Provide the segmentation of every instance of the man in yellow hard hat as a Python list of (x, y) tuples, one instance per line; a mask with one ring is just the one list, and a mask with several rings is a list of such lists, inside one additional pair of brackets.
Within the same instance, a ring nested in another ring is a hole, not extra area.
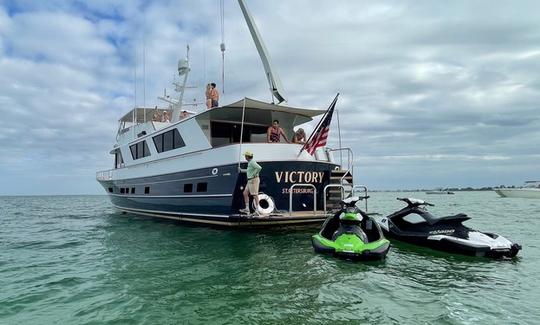
[(245, 159), (248, 161), (247, 169), (241, 169), (239, 166), (238, 171), (240, 172), (247, 173), (247, 184), (244, 189), (243, 193), (245, 204), (245, 209), (240, 209), (239, 212), (248, 214), (250, 213), (249, 204), (249, 195), (251, 194), (253, 197), (255, 205), (255, 212), (259, 206), (259, 201), (258, 196), (260, 180), (259, 178), (259, 174), (262, 168), (253, 158), (253, 153), (247, 150), (244, 154)]

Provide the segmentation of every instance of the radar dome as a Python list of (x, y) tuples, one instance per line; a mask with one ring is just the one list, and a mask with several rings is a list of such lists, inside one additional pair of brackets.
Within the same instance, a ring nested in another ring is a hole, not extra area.
[(178, 73), (180, 76), (184, 75), (189, 72), (190, 68), (189, 67), (189, 63), (187, 59), (185, 57), (184, 59), (180, 59), (178, 62)]

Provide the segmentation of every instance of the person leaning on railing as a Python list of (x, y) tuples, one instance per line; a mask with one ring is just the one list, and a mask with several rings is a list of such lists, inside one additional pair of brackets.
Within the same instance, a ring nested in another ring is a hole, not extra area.
[(279, 121), (275, 119), (270, 127), (268, 127), (267, 134), (267, 142), (270, 143), (279, 143), (281, 139), (281, 136), (283, 136), (287, 143), (290, 143), (283, 129), (279, 125)]

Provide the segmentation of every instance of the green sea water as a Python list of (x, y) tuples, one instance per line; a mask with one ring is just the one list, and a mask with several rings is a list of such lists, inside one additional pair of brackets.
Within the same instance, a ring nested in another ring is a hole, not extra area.
[(459, 192), (454, 195), (426, 195), (422, 193), (371, 193), (370, 212), (391, 213), (403, 205), (394, 199), (398, 196), (411, 196), (425, 199), (437, 205), (430, 210), (436, 215), (464, 212), (473, 217), (465, 224), (480, 230), (497, 232), (522, 244), (523, 250), (514, 260), (493, 260), (455, 256), (401, 244), (393, 245), (385, 262), (355, 263), (315, 254), (309, 238), (318, 228), (259, 230), (229, 230), (187, 226), (173, 222), (117, 213), (104, 196), (0, 197), (0, 324), (326, 324), (330, 323), (367, 324), (540, 324), (540, 200), (499, 198), (494, 192)]

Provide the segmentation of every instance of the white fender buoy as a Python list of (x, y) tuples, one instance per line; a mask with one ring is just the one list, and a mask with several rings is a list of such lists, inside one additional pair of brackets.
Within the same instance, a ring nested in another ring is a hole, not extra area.
[(261, 193), (257, 195), (259, 199), (259, 204), (258, 208), (255, 208), (255, 202), (253, 202), (253, 208), (257, 210), (258, 213), (262, 215), (266, 215), (272, 213), (275, 209), (275, 204), (272, 198), (264, 193)]

